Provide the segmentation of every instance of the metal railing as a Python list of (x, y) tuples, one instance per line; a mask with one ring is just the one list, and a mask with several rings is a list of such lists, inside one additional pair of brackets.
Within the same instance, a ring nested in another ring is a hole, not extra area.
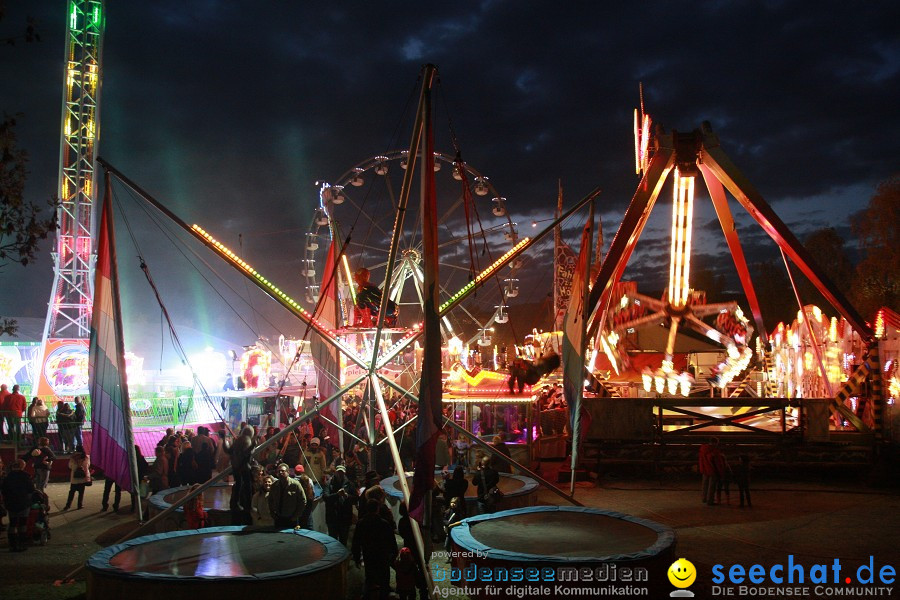
[[(653, 408), (656, 418), (655, 434), (658, 440), (693, 435), (718, 435), (743, 434), (784, 436), (799, 429), (802, 419), (789, 423), (788, 410), (795, 408), (800, 409), (799, 400), (762, 398), (747, 398), (745, 406), (737, 405), (734, 399), (700, 398), (659, 398), (653, 401)], [(723, 415), (721, 410), (712, 414), (697, 409), (710, 407), (722, 408), (732, 413)]]
[[(147, 428), (172, 427), (176, 429), (196, 423), (210, 423), (220, 420), (221, 409), (194, 400), (193, 391), (189, 388), (180, 388), (169, 392), (157, 393), (134, 394), (130, 396), (132, 423), (135, 428)], [(27, 416), (27, 409), (26, 414), (20, 417), (15, 413), (0, 413), (0, 430), (3, 442), (10, 443), (17, 447), (28, 446), (35, 444), (35, 426)], [(50, 440), (53, 447), (60, 448), (60, 426), (74, 429), (78, 427), (78, 423), (58, 423), (56, 413), (57, 404), (61, 399), (54, 396), (36, 396), (41, 399), (50, 411), (47, 422), (46, 435)], [(91, 430), (91, 400), (89, 396), (82, 396), (85, 412), (85, 419), (81, 426), (83, 430)], [(74, 409), (74, 403), (69, 397), (64, 400)]]

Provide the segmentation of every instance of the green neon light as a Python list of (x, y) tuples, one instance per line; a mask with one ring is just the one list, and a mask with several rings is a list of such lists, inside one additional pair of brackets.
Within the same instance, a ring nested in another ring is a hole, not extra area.
[(96, 25), (100, 23), (100, 8), (99, 4), (95, 4), (94, 8), (93, 17), (93, 21)]
[(75, 2), (71, 3), (70, 26), (71, 30), (77, 30), (77, 12)]

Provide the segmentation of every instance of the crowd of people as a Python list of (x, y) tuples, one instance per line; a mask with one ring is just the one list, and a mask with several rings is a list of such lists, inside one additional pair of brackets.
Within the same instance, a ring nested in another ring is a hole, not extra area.
[[(230, 501), (231, 523), (283, 529), (325, 527), (330, 535), (348, 547), (356, 563), (364, 569), (368, 597), (386, 598), (390, 590), (390, 569), (396, 573), (396, 591), (401, 597), (414, 598), (417, 590), (425, 598), (425, 578), (417, 558), (418, 552), (411, 520), (401, 502), (399, 519), (395, 519), (380, 481), (394, 473), (392, 460), (379, 460), (379, 450), (375, 451), (375, 468), (371, 470), (368, 452), (363, 444), (349, 444), (346, 452), (330, 441), (324, 421), (315, 420), (285, 435), (278, 428), (269, 427), (261, 431), (242, 422), (233, 434), (221, 432), (211, 438), (202, 427), (195, 433), (168, 431), (157, 447), (157, 460), (149, 469), (154, 489), (172, 485), (172, 481), (190, 485), (192, 469), (172, 469), (171, 463), (185, 465), (185, 454), (196, 457), (198, 451), (211, 457), (225, 456), (225, 463), (212, 459), (214, 472), (230, 465), (233, 482)], [(471, 486), (477, 491), (477, 503), (481, 512), (493, 512), (498, 498), (499, 475), (496, 458), (479, 456), (476, 469), (468, 477), (464, 466), (450, 464), (448, 450), (443, 477), (438, 477), (432, 495), (432, 519), (428, 544), (444, 543), (451, 528), (469, 514), (465, 498)], [(206, 524), (201, 498), (185, 508), (190, 527)], [(319, 502), (324, 504), (324, 523), (313, 523), (313, 511)]]
[[(14, 442), (20, 446), (37, 445), (39, 439), (47, 438), (56, 451), (65, 454), (70, 454), (79, 446), (83, 446), (83, 429), (86, 419), (86, 410), (82, 397), (75, 397), (71, 403), (64, 400), (57, 400), (55, 409), (51, 409), (42, 398), (34, 397), (29, 405), (24, 395), (20, 393), (18, 385), (13, 385), (11, 392), (6, 384), (1, 384), (0, 390), (0, 440)], [(56, 437), (50, 434), (50, 423), (56, 423)]]

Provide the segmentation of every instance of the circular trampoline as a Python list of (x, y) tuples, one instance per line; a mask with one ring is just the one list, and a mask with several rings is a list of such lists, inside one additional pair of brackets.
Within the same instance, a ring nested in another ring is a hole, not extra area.
[[(503, 493), (504, 497), (497, 501), (497, 510), (504, 510), (534, 505), (538, 487), (537, 481), (529, 477), (504, 473), (499, 473), (500, 479), (498, 487)], [(396, 507), (403, 497), (398, 476), (392, 476), (381, 481), (380, 484)], [(469, 485), (465, 496), (468, 514), (478, 514), (477, 497), (477, 489), (472, 480), (472, 476), (468, 476)], [(408, 486), (412, 486), (413, 474), (409, 471), (406, 475)], [(440, 481), (443, 475), (441, 471), (435, 471), (435, 480)]]
[[(652, 521), (612, 511), (582, 507), (554, 506), (537, 506), (475, 516), (464, 520), (451, 530), (453, 567), (499, 568), (532, 567), (557, 569), (561, 567), (604, 569), (607, 577), (613, 564), (621, 574), (624, 567), (631, 572), (638, 566), (650, 577), (639, 585), (653, 587), (656, 580), (665, 579), (665, 572), (674, 559), (676, 537), (672, 529)], [(602, 580), (598, 572), (595, 581)]]
[[(230, 500), (233, 483), (221, 482), (213, 485), (203, 492), (204, 506), (211, 526), (231, 526)], [(150, 497), (148, 513), (151, 518), (168, 509), (177, 501), (188, 493), (190, 485), (162, 490)], [(157, 522), (155, 532), (162, 533), (181, 530), (185, 528), (186, 524), (183, 507), (179, 507), (161, 521)], [(316, 506), (313, 512), (313, 521), (317, 529), (321, 520), (324, 529), (324, 514), (323, 503), (317, 501), (321, 499), (322, 491), (318, 484), (314, 484)]]
[(124, 598), (131, 600), (157, 600), (164, 595), (180, 595), (198, 593), (221, 600), (243, 600), (254, 597), (295, 596), (297, 589), (314, 589), (325, 598), (344, 598), (349, 552), (339, 541), (318, 532), (307, 530), (268, 530), (228, 526), (144, 536), (97, 552), (88, 560), (87, 599)]
[[(229, 506), (232, 484), (223, 482), (212, 486), (203, 492), (204, 507), (208, 515), (210, 526), (224, 526), (232, 524)], [(151, 518), (168, 509), (178, 500), (188, 493), (190, 486), (183, 486), (163, 490), (150, 497), (148, 513)], [(185, 525), (184, 508), (180, 507), (156, 524), (156, 532), (161, 533), (184, 529)]]

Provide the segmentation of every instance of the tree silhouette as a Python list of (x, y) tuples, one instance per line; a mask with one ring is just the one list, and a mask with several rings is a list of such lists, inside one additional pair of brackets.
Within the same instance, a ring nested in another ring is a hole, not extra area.
[[(49, 234), (57, 228), (56, 206), (58, 201), (51, 199), (47, 200), (46, 206), (51, 209), (50, 217), (45, 217), (41, 206), (24, 198), (24, 188), (27, 175), (27, 152), (17, 147), (15, 131), (16, 119), (5, 114), (0, 125), (0, 271), (13, 262), (26, 266), (34, 257), (40, 241), (47, 238)], [(0, 317), (0, 335), (15, 335), (17, 328), (16, 322), (12, 319)]]
[(853, 232), (857, 235), (863, 259), (857, 266), (853, 294), (855, 302), (863, 317), (871, 318), (880, 307), (886, 306), (896, 311), (900, 309), (900, 175), (895, 175), (879, 185), (867, 208), (854, 216), (852, 224)]

